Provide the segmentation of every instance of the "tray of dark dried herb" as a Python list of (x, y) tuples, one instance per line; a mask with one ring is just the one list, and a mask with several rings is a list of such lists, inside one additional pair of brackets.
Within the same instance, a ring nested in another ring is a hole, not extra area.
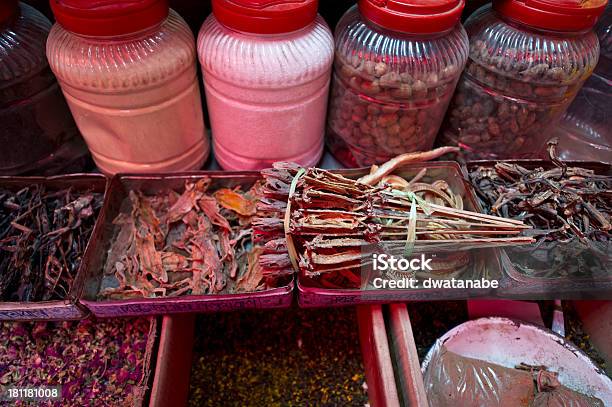
[[(157, 345), (158, 323), (152, 318), (97, 320), (89, 318), (81, 321), (45, 322), (0, 322), (0, 386), (7, 387), (34, 388), (39, 387), (59, 387), (62, 397), (53, 401), (41, 402), (35, 405), (54, 406), (123, 406), (138, 407), (146, 405), (152, 374), (152, 364)], [(11, 405), (33, 405), (26, 402), (17, 402)]]
[[(298, 280), (299, 304), (304, 307), (337, 306), (417, 300), (461, 298), (488, 295), (492, 289), (472, 287), (462, 290), (450, 288), (373, 289), (365, 284), (364, 271), (371, 259), (366, 247), (373, 242), (386, 244), (385, 249), (404, 251), (411, 228), (414, 242), (413, 252), (435, 257), (431, 272), (418, 272), (414, 275), (398, 273), (392, 276), (397, 279), (414, 277), (421, 282), (425, 280), (468, 281), (501, 279), (501, 267), (495, 246), (501, 241), (520, 243), (523, 237), (513, 237), (525, 227), (518, 223), (504, 224), (501, 218), (486, 217), (481, 219), (473, 190), (463, 177), (459, 165), (453, 162), (404, 163), (393, 171), (385, 171), (385, 176), (369, 175), (369, 169), (308, 172), (297, 182), (299, 192), (292, 196), (290, 233), (295, 235), (299, 268)], [(289, 257), (278, 249), (285, 247), (282, 222), (274, 222), (273, 216), (263, 216), (256, 220), (256, 236), (267, 240), (263, 263), (267, 269), (292, 268)], [(267, 181), (265, 193), (269, 194), (260, 206), (260, 213), (266, 215), (273, 210), (286, 209), (280, 204), (285, 183), (281, 168), (263, 171)], [(411, 193), (421, 202), (415, 215), (416, 221), (411, 221)], [(366, 184), (352, 182), (359, 177), (363, 180), (374, 177), (376, 188), (370, 190)], [(299, 183), (312, 183), (301, 188)], [(352, 188), (362, 191), (348, 191)]]
[(527, 284), (526, 293), (533, 293), (535, 284), (544, 284), (548, 287), (556, 286), (554, 294), (592, 294), (596, 291), (612, 292), (612, 168), (609, 164), (581, 162), (563, 162), (556, 156), (556, 143), (549, 144), (550, 161), (539, 160), (477, 161), (467, 163), (467, 171), (481, 204), (487, 213), (497, 214), (507, 218), (521, 220), (533, 227), (526, 232), (536, 239), (536, 243), (520, 247), (505, 248), (501, 253), (505, 271), (516, 281)]
[(259, 173), (210, 172), (206, 173), (150, 176), (116, 176), (111, 181), (108, 194), (86, 268), (85, 287), (81, 302), (97, 316), (149, 315), (182, 312), (208, 312), (255, 308), (276, 308), (288, 306), (292, 302), (292, 276), (263, 275), (259, 260), (261, 248), (252, 242), (251, 223), (259, 193)]
[(32, 177), (0, 177), (0, 320), (56, 320), (77, 319), (86, 315), (76, 303), (82, 287), (79, 270), (103, 202), (107, 179), (100, 175), (86, 175), (77, 174), (50, 178)]
[(295, 307), (274, 312), (255, 311), (198, 316), (196, 320), (196, 333), (190, 383), (189, 406), (365, 406), (368, 402), (367, 388), (359, 340), (357, 319), (355, 309), (349, 308), (306, 310)]

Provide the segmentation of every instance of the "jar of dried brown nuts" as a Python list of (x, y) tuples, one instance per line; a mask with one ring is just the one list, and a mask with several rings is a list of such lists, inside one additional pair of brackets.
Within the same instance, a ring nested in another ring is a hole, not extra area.
[(344, 165), (350, 167), (370, 165), (383, 162), (401, 153), (426, 150), (432, 147), (458, 80), (466, 62), (469, 48), (467, 35), (459, 20), (464, 4), (464, 0), (430, 0), (425, 6), (422, 1), (410, 0), (360, 0), (357, 5), (348, 10), (336, 27), (336, 55), (327, 131), (327, 143), (334, 156)]
[(494, 0), (492, 5), (483, 6), (467, 20), (466, 27), (470, 40), (470, 50), (468, 63), (451, 104), (438, 144), (443, 145), (458, 145), (465, 149), (467, 159), (534, 158), (542, 151), (553, 127), (572, 101), (585, 80), (590, 76), (598, 60), (599, 44), (592, 28), (605, 7), (606, 0), (583, 1), (579, 0)]

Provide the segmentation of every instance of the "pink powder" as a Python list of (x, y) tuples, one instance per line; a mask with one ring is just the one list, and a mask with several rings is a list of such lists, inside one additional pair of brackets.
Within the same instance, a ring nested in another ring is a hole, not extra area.
[(117, 38), (98, 38), (82, 36), (71, 33), (58, 24), (54, 26), (48, 39), (47, 52), (50, 64), (59, 81), (78, 126), (86, 141), (99, 168), (107, 174), (122, 172), (160, 172), (189, 170), (201, 168), (209, 152), (209, 144), (205, 132), (200, 95), (196, 73), (195, 41), (189, 28), (179, 15), (171, 10), (168, 18), (158, 26), (146, 31)]
[(331, 32), (320, 16), (308, 27), (295, 32), (271, 35), (234, 32), (222, 25), (211, 15), (203, 25), (198, 38), (198, 52), (202, 66), (213, 137), (215, 155), (220, 165), (226, 170), (245, 170), (266, 168), (276, 161), (293, 161), (305, 165), (315, 165), (321, 157), (330, 77), (333, 60), (333, 41)]

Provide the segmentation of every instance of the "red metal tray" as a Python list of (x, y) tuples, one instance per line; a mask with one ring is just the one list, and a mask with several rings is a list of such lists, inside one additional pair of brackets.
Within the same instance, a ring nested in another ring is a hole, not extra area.
[(612, 301), (573, 301), (572, 304), (582, 323), (584, 331), (592, 345), (606, 362), (606, 373), (612, 378), (612, 341), (610, 337), (612, 330)]
[(368, 387), (368, 396), (371, 406), (375, 407), (382, 406), (399, 406), (400, 402), (389, 345), (382, 306), (378, 305), (362, 306), (357, 307), (357, 312), (360, 338), (360, 342)]
[[(301, 307), (318, 307), (341, 306), (413, 301), (451, 299), (464, 299), (468, 297), (480, 297), (490, 295), (493, 290), (489, 289), (460, 290), (456, 289), (391, 289), (370, 290), (350, 289), (334, 289), (322, 288), (313, 284), (311, 279), (301, 274), (299, 274), (297, 283), (298, 291), (298, 302)], [(464, 177), (460, 165), (455, 162), (437, 161), (439, 162), (416, 163), (407, 165), (393, 173), (406, 178), (413, 178), (422, 168), (428, 168), (424, 180), (433, 179), (443, 179), (449, 184), (455, 193), (460, 194), (463, 199), (465, 209), (480, 212), (473, 189)], [(473, 252), (486, 264), (489, 274), (501, 280), (502, 275), (498, 249), (480, 249)], [(331, 171), (350, 178), (357, 178), (369, 173), (369, 169), (353, 169), (351, 170), (337, 170)]]
[(428, 406), (427, 398), (420, 367), (419, 359), (409, 314), (405, 304), (391, 304), (389, 307), (389, 320), (388, 335), (390, 336), (391, 350), (397, 371), (399, 386), (398, 390), (406, 404), (412, 406)]
[(182, 315), (163, 316), (161, 323), (161, 332), (156, 360), (154, 380), (150, 392), (149, 407), (160, 407), (173, 405), (178, 406), (187, 405), (189, 390), (189, 381), (192, 363), (192, 352), (194, 337), (195, 314), (180, 314)]
[(102, 270), (114, 233), (113, 220), (119, 212), (122, 204), (130, 190), (139, 189), (146, 193), (155, 193), (163, 190), (172, 189), (181, 190), (187, 180), (197, 180), (208, 176), (212, 181), (211, 188), (241, 186), (248, 187), (261, 177), (258, 172), (228, 172), (212, 171), (204, 172), (181, 173), (162, 175), (118, 175), (112, 178), (102, 212), (91, 243), (84, 261), (84, 290), (80, 302), (98, 317), (136, 316), (192, 312), (212, 312), (264, 308), (286, 308), (292, 303), (293, 280), (291, 278), (280, 287), (254, 293), (213, 295), (189, 295), (172, 298), (143, 298), (119, 300), (98, 300), (97, 296), (102, 280)]
[[(72, 287), (66, 299), (60, 300), (33, 302), (0, 302), (0, 320), (73, 320), (80, 319), (86, 316), (87, 312), (76, 303), (81, 294), (83, 281), (80, 277), (84, 267), (86, 250)], [(50, 177), (14, 177), (6, 176), (0, 177), (0, 186), (14, 191), (35, 184), (41, 184), (52, 190), (58, 190), (66, 188), (72, 188), (77, 191), (93, 190), (94, 192), (105, 193), (107, 185), (107, 180), (103, 175), (89, 174), (74, 174)], [(92, 239), (95, 232), (95, 228), (89, 240), (88, 247), (92, 244)], [(96, 227), (100, 221), (100, 217), (97, 218)]]

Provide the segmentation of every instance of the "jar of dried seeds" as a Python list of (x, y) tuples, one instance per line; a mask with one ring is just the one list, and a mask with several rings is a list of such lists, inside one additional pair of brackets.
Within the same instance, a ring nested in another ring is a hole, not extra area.
[(468, 159), (528, 158), (538, 155), (549, 136), (551, 128), (565, 111), (586, 79), (590, 76), (598, 60), (599, 50), (598, 39), (591, 29), (606, 6), (606, 0), (583, 1), (578, 0), (494, 0), (492, 5), (484, 6), (468, 19), (466, 26), (470, 40), (470, 53), (468, 63), (450, 107), (439, 144), (458, 145), (465, 149)]
[(426, 2), (415, 0), (361, 0), (340, 19), (336, 29), (335, 44), (336, 54), (326, 142), (336, 158), (346, 166), (361, 166), (384, 162), (401, 153), (431, 149), (460, 75), (466, 63), (468, 52), (468, 41), (466, 33), (459, 21), (464, 4), (464, 0), (433, 0)]

